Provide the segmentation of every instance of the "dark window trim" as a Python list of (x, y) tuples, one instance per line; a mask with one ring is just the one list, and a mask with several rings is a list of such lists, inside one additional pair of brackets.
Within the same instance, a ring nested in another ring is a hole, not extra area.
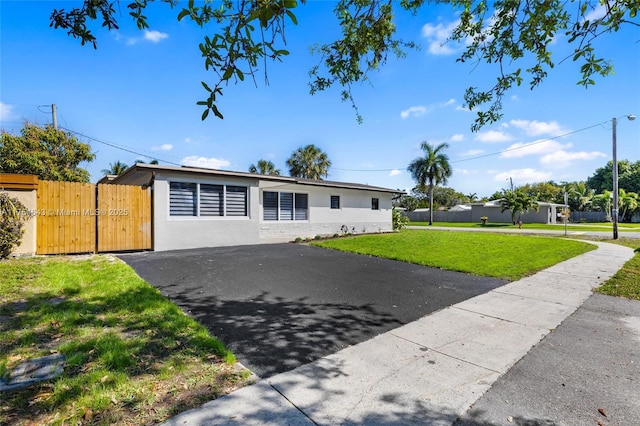
[[(167, 210), (169, 218), (205, 218), (210, 219), (222, 217), (227, 218), (249, 218), (249, 198), (250, 190), (248, 185), (238, 185), (234, 184), (175, 180), (167, 180), (168, 184), (168, 208)], [(193, 191), (194, 195), (193, 208), (193, 212), (189, 214), (172, 214), (172, 211), (177, 209), (172, 207), (172, 186), (181, 187), (194, 187)], [(202, 186), (207, 187), (209, 191), (219, 186), (222, 190), (220, 203), (222, 208), (219, 212), (212, 214), (211, 211), (210, 191), (208, 196), (202, 197)], [(229, 202), (229, 192), (236, 194), (244, 194), (244, 210), (242, 213), (242, 197), (233, 197), (234, 204), (230, 209)], [(205, 208), (203, 210), (203, 204), (205, 204)]]
[[(341, 208), (340, 201), (340, 196), (338, 195), (330, 195), (330, 209), (339, 209)], [(334, 201), (336, 201), (336, 204), (334, 204)]]
[[(309, 193), (290, 191), (274, 191), (262, 190), (262, 221), (269, 222), (284, 222), (309, 221)], [(270, 199), (267, 207), (265, 194), (276, 194), (275, 199)], [(283, 209), (283, 194), (288, 194), (284, 202), (286, 202), (285, 209)], [(304, 207), (300, 207), (298, 203), (303, 203)], [(292, 198), (289, 200), (289, 195)]]

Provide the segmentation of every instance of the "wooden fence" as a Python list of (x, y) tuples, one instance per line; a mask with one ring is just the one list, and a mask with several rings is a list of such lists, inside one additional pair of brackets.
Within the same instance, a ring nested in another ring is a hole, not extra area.
[(151, 200), (150, 189), (137, 186), (104, 184), (99, 185), (70, 182), (38, 181), (37, 206), (36, 254), (59, 254), (135, 250), (152, 249)]

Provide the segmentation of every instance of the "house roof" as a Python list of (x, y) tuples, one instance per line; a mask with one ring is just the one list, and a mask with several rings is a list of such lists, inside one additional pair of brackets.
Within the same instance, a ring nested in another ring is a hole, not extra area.
[(172, 166), (138, 163), (130, 167), (116, 178), (109, 183), (116, 184), (141, 185), (150, 184), (153, 174), (159, 172), (163, 172), (187, 174), (203, 176), (216, 176), (249, 178), (267, 181), (290, 183), (305, 185), (348, 189), (365, 190), (398, 194), (404, 194), (405, 192), (401, 190), (367, 185), (363, 184), (321, 180), (308, 179), (295, 177), (264, 175), (246, 172), (241, 172), (185, 166), (180, 167)]

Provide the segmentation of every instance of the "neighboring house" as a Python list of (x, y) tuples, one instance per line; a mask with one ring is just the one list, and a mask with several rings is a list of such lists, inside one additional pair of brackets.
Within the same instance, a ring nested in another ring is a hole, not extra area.
[[(487, 217), (490, 223), (511, 223), (511, 214), (510, 210), (501, 211), (500, 200), (489, 201), (489, 202), (460, 205), (455, 206), (446, 211), (434, 211), (434, 221), (439, 222), (481, 222), (481, 217)], [(544, 202), (538, 202), (539, 207), (538, 211), (532, 209), (525, 213), (521, 217), (523, 223), (540, 223), (544, 224), (563, 223), (560, 213), (564, 205)], [(415, 211), (402, 213), (413, 222), (424, 222), (429, 220), (429, 209), (416, 209)]]
[[(538, 202), (538, 210), (532, 209), (520, 216), (523, 223), (537, 223), (548, 224), (561, 223), (562, 219), (559, 214), (564, 205), (546, 202)], [(511, 214), (510, 210), (501, 211), (501, 207), (500, 200), (495, 200), (484, 203), (475, 203), (471, 204), (472, 217), (472, 221), (476, 222), (480, 222), (480, 217), (488, 216), (488, 222), (511, 222)]]
[(266, 175), (189, 167), (179, 167), (145, 164), (136, 164), (110, 182), (116, 184), (148, 186), (152, 188), (153, 245), (155, 251), (204, 247), (244, 245), (271, 242), (291, 241), (298, 237), (304, 238), (333, 235), (346, 229), (350, 232), (368, 233), (392, 231), (392, 197), (402, 191), (359, 184)]

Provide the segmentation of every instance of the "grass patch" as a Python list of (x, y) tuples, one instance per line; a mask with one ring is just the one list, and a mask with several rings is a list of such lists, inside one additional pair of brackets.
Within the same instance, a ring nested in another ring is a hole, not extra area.
[(583, 242), (546, 237), (536, 237), (510, 234), (478, 233), (442, 231), (423, 232), (418, 230), (407, 230), (396, 233), (367, 235), (330, 240), (311, 244), (323, 247), (403, 261), (421, 265), (509, 280), (517, 280), (562, 261), (594, 249), (594, 245)]
[[(486, 224), (471, 222), (434, 222), (432, 226), (452, 228), (484, 228), (489, 229), (493, 228), (504, 229), (513, 229), (518, 230), (520, 226), (509, 223), (497, 223), (487, 222)], [(567, 225), (567, 230), (571, 232), (606, 232), (614, 230), (612, 223), (589, 223), (583, 224), (573, 223)], [(522, 229), (547, 230), (564, 232), (565, 224), (543, 224), (533, 223), (531, 224), (523, 224)], [(636, 232), (640, 231), (640, 224), (636, 223), (619, 223), (618, 232)], [(409, 222), (409, 226), (429, 226), (428, 222)]]
[(0, 262), (0, 374), (5, 374), (12, 367), (30, 358), (61, 352), (66, 356), (66, 366), (63, 374), (57, 378), (20, 390), (3, 393), (0, 405), (0, 424), (143, 424), (160, 422), (186, 409), (195, 407), (245, 384), (249, 372), (235, 370), (233, 354), (229, 351), (203, 327), (185, 314), (150, 285), (138, 277), (132, 269), (118, 259), (105, 256), (97, 256), (78, 260), (66, 257), (21, 259)]
[(629, 260), (625, 264), (615, 275), (596, 290), (596, 292), (607, 295), (618, 297), (623, 297), (635, 300), (640, 300), (640, 239), (628, 239), (622, 238), (618, 240), (611, 241), (634, 249), (635, 253), (634, 257)]

